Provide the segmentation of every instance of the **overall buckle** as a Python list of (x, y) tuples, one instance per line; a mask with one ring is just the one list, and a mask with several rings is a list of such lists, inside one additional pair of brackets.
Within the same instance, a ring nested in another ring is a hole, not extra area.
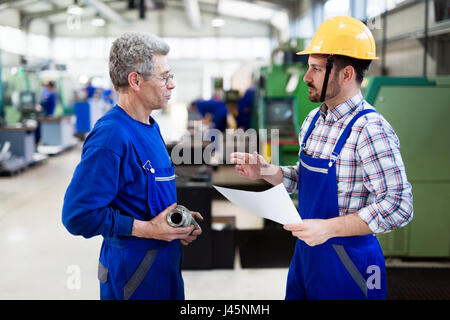
[(328, 166), (331, 168), (334, 164), (339, 156), (339, 154), (338, 154), (333, 151), (330, 157), (330, 160)]

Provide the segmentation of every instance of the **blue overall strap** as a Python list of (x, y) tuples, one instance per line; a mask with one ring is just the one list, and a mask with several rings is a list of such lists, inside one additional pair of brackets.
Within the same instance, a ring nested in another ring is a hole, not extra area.
[(310, 135), (313, 130), (315, 126), (315, 124), (320, 115), (320, 109), (319, 109), (315, 116), (314, 116), (306, 133), (300, 146), (300, 151), (302, 151), (305, 144)]
[[(159, 137), (160, 136), (163, 143), (166, 148), (167, 153), (172, 166), (174, 166), (169, 150), (166, 143), (165, 142), (165, 141), (160, 131), (159, 125), (157, 126), (156, 127), (157, 130), (155, 130), (159, 133)], [(156, 122), (152, 117), (153, 121), (155, 121), (155, 126), (156, 124)]]
[(376, 110), (372, 109), (361, 110), (357, 115), (356, 114), (353, 118), (347, 125), (344, 130), (341, 134), (337, 143), (332, 153), (332, 156), (337, 157), (340, 153), (346, 141), (349, 136), (353, 126), (356, 121), (362, 116), (369, 113), (376, 112)]
[(145, 170), (150, 170), (151, 166), (147, 168), (147, 165), (150, 161), (145, 157), (143, 152), (144, 148), (141, 146), (139, 141), (134, 134), (133, 131), (126, 122), (126, 120), (117, 116), (113, 115), (108, 117), (110, 119), (117, 120), (123, 127), (130, 137), (132, 142), (132, 144), (138, 156), (138, 158), (141, 163), (142, 168)]

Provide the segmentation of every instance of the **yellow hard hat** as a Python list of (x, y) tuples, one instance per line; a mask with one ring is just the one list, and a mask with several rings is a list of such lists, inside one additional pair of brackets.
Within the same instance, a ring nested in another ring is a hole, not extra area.
[(320, 25), (307, 49), (296, 53), (299, 55), (306, 54), (320, 54), (343, 55), (359, 59), (372, 60), (376, 60), (375, 41), (371, 32), (366, 25), (357, 19), (351, 17), (341, 16), (336, 16), (325, 21)]

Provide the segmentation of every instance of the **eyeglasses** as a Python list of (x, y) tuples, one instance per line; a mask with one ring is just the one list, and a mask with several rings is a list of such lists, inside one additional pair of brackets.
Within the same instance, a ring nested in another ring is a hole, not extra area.
[[(169, 74), (166, 76), (154, 76), (157, 78), (164, 81), (164, 85), (167, 86), (169, 82), (169, 80), (170, 78), (173, 82), (174, 76), (173, 74)], [(146, 80), (144, 75), (141, 73), (136, 71), (136, 73), (137, 73), (143, 77), (144, 77), (144, 80)]]
[(170, 78), (173, 82), (174, 76), (173, 74), (169, 74), (166, 76), (156, 77), (159, 79), (163, 80), (166, 87), (168, 85), (169, 81)]

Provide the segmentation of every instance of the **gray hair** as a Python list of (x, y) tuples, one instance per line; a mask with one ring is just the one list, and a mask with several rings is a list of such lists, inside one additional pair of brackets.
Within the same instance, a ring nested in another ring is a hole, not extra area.
[(170, 49), (167, 43), (158, 37), (147, 33), (139, 32), (127, 32), (114, 41), (110, 50), (109, 61), (109, 71), (110, 77), (115, 89), (118, 90), (119, 88), (128, 87), (128, 76), (130, 72), (138, 72), (146, 79), (150, 78), (154, 72), (153, 56), (156, 54), (167, 55)]

